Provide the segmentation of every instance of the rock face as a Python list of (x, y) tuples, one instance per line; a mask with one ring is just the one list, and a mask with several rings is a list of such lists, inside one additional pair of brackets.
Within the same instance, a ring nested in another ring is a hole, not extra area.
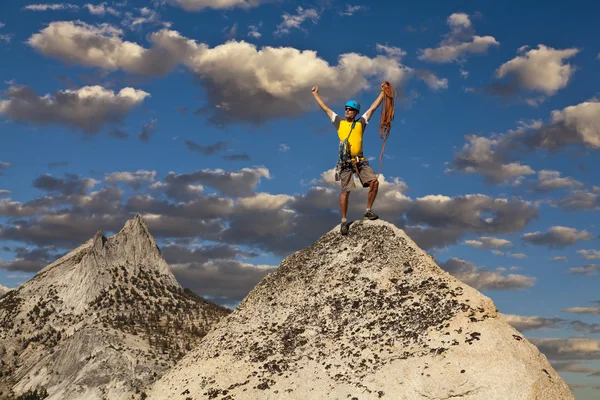
[(394, 399), (466, 399), (557, 400), (574, 399), (568, 387), (551, 366), (543, 354), (516, 330), (501, 320), (491, 300), (445, 272), (401, 230), (386, 222), (380, 220), (353, 223), (348, 236), (341, 236), (336, 227), (312, 245), (287, 257), (275, 272), (264, 278), (232, 313), (220, 321), (191, 352), (154, 384), (149, 394), (149, 399)]
[(138, 215), (128, 222), (120, 232), (107, 239), (100, 231), (92, 239), (46, 267), (29, 281), (0, 298), (0, 399), (45, 387), (49, 395), (48, 400), (67, 399), (123, 399), (140, 398), (146, 386), (157, 379), (200, 340), (213, 325), (230, 311), (207, 301), (182, 288), (173, 275), (142, 218)]

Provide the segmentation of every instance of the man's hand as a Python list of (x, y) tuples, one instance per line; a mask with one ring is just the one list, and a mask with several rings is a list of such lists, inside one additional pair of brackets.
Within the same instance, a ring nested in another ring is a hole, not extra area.
[(313, 94), (317, 94), (318, 92), (318, 86), (314, 86), (311, 90), (311, 91)]

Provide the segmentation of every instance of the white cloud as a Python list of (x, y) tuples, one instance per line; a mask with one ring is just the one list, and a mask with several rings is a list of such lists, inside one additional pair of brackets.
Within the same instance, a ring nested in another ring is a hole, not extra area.
[(250, 197), (243, 197), (238, 199), (236, 207), (239, 211), (271, 211), (278, 210), (283, 208), (294, 200), (294, 197), (288, 195), (282, 194), (275, 195), (266, 193), (259, 193)]
[(564, 312), (574, 313), (581, 314), (589, 314), (596, 315), (600, 314), (600, 308), (596, 307), (571, 307), (573, 308), (568, 308), (561, 310)]
[(577, 360), (600, 359), (600, 340), (594, 339), (572, 338), (567, 339), (551, 338), (532, 338), (528, 339), (549, 359), (560, 360)]
[(259, 39), (262, 35), (258, 30), (262, 27), (262, 23), (261, 22), (258, 26), (254, 25), (249, 25), (249, 30), (248, 36), (252, 37), (256, 39)]
[(580, 267), (570, 268), (569, 271), (574, 274), (579, 275), (584, 275), (588, 276), (595, 275), (599, 273), (600, 273), (600, 265), (594, 264), (589, 264), (582, 267)]
[(104, 2), (99, 4), (95, 5), (89, 3), (85, 5), (85, 6), (91, 14), (97, 15), (99, 16), (103, 16), (107, 13), (108, 13), (114, 16), (120, 16), (120, 12), (109, 6), (106, 6), (106, 2)]
[(461, 281), (479, 290), (506, 290), (523, 289), (534, 285), (536, 278), (517, 274), (513, 274), (503, 275), (503, 270), (498, 268), (495, 272), (480, 268), (469, 262), (459, 258), (452, 258), (440, 264), (442, 268)]
[(171, 26), (171, 22), (165, 22), (161, 21), (161, 17), (157, 12), (146, 7), (137, 9), (139, 15), (135, 16), (132, 12), (125, 12), (125, 18), (122, 22), (122, 25), (127, 27), (132, 30), (140, 29), (142, 25), (146, 24), (161, 25), (167, 28)]
[(600, 259), (600, 250), (587, 250), (581, 249), (583, 250), (578, 250), (577, 253), (582, 255), (585, 259)]
[(125, 183), (135, 188), (141, 187), (142, 184), (154, 182), (154, 181), (158, 172), (154, 171), (139, 170), (135, 172), (128, 172), (126, 171), (109, 173), (105, 174), (105, 182), (110, 183)]
[(351, 16), (358, 11), (363, 10), (364, 10), (368, 7), (361, 5), (355, 5), (345, 4), (345, 9), (343, 10), (338, 13), (342, 16)]
[(556, 327), (556, 325), (564, 321), (558, 318), (545, 318), (537, 316), (525, 316), (510, 314), (500, 314), (500, 318), (516, 329), (522, 332), (524, 331), (531, 330)]
[(433, 90), (439, 90), (448, 88), (448, 78), (438, 78), (433, 72), (426, 70), (417, 70), (416, 73), (418, 78), (424, 81), (427, 85), (427, 86)]
[(596, 210), (600, 209), (600, 194), (584, 190), (577, 190), (559, 200), (558, 205), (568, 210)]
[(286, 144), (280, 144), (279, 149), (277, 149), (281, 152), (286, 152), (290, 150), (290, 147)]
[(542, 130), (541, 134), (542, 144), (545, 147), (554, 148), (562, 145), (571, 144), (582, 144), (587, 147), (595, 149), (600, 149), (600, 103), (596, 98), (573, 106), (566, 107), (562, 110), (556, 110), (551, 113), (551, 122), (546, 129)]
[(578, 229), (561, 226), (552, 226), (547, 232), (543, 233), (539, 231), (524, 234), (521, 238), (522, 240), (535, 245), (547, 245), (551, 248), (562, 248), (569, 245), (574, 245), (579, 240), (590, 240), (594, 238), (587, 230), (577, 231)]
[(445, 40), (440, 43), (439, 47), (433, 48), (420, 49), (419, 59), (429, 61), (441, 63), (446, 63), (459, 60), (470, 54), (486, 53), (491, 46), (498, 46), (499, 44), (494, 37), (488, 36), (475, 36), (469, 16), (463, 13), (454, 13), (448, 17), (447, 22), (451, 29)]
[(66, 3), (57, 3), (53, 4), (33, 4), (25, 6), (24, 9), (32, 11), (45, 11), (52, 10), (50, 11), (63, 10), (67, 10), (69, 9), (74, 10), (78, 10), (79, 6), (72, 4)]
[(117, 94), (100, 86), (86, 86), (76, 90), (57, 91), (53, 96), (49, 95), (39, 96), (27, 87), (10, 87), (7, 92), (7, 100), (0, 100), (0, 113), (15, 121), (26, 121), (41, 124), (58, 123), (80, 129), (87, 133), (97, 133), (104, 124), (117, 122), (124, 118), (132, 108), (140, 104), (149, 94), (143, 91), (130, 88), (123, 88)]
[(521, 259), (527, 258), (527, 255), (523, 253), (510, 253), (509, 256), (514, 258)]
[[(29, 38), (28, 43), (45, 55), (85, 66), (102, 68), (109, 71), (118, 69), (142, 75), (164, 75), (179, 64), (183, 64), (193, 71), (205, 85), (209, 102), (204, 111), (214, 114), (210, 121), (217, 123), (244, 121), (260, 123), (268, 119), (299, 116), (311, 110), (316, 106), (309, 87), (319, 85), (321, 94), (332, 106), (364, 89), (368, 89), (386, 79), (396, 87), (409, 78), (410, 70), (394, 59), (381, 55), (371, 58), (354, 53), (341, 54), (337, 65), (331, 65), (318, 57), (315, 51), (306, 50), (302, 51), (289, 47), (265, 47), (258, 49), (255, 45), (242, 41), (231, 41), (212, 48), (183, 37), (175, 31), (162, 30), (148, 36), (148, 41), (154, 45), (149, 49), (121, 39), (122, 31), (105, 24), (93, 26), (78, 22), (56, 22)], [(349, 82), (345, 85), (337, 85), (339, 81)]]
[(259, 6), (264, 3), (272, 2), (274, 0), (173, 0), (173, 4), (177, 5), (187, 11), (202, 11), (209, 8), (216, 9), (216, 10), (223, 9), (241, 8), (246, 9)]
[(289, 34), (291, 29), (298, 29), (306, 32), (306, 30), (301, 27), (305, 20), (309, 19), (315, 24), (317, 23), (320, 17), (320, 13), (315, 9), (304, 9), (299, 6), (296, 10), (296, 15), (292, 15), (287, 13), (282, 14), (283, 22), (277, 25), (277, 29), (273, 34), (278, 35)]
[(564, 63), (565, 59), (570, 58), (577, 54), (579, 50), (574, 48), (562, 50), (557, 50), (540, 44), (537, 49), (532, 49), (525, 53), (523, 48), (519, 49), (522, 54), (507, 62), (500, 66), (496, 72), (497, 78), (502, 78), (509, 75), (514, 77), (516, 84), (523, 88), (534, 91), (538, 91), (550, 96), (555, 94), (558, 90), (564, 88), (576, 69), (569, 64)]
[(497, 149), (502, 139), (494, 139), (473, 135), (467, 135), (466, 138), (469, 143), (466, 143), (460, 151), (455, 155), (453, 163), (456, 168), (460, 171), (471, 174), (482, 174), (488, 183), (499, 184), (509, 182), (515, 183), (525, 175), (530, 175), (536, 173), (533, 169), (527, 165), (523, 165), (518, 161), (511, 162), (505, 159), (502, 153), (497, 153)]
[(495, 237), (487, 237), (483, 236), (476, 240), (466, 240), (464, 243), (473, 247), (481, 248), (485, 249), (505, 247), (510, 247), (514, 246), (512, 242), (508, 240)]
[(378, 43), (376, 43), (376, 48), (377, 52), (383, 53), (387, 55), (388, 57), (399, 60), (400, 61), (402, 57), (406, 55), (407, 53), (399, 47), (383, 45)]
[(538, 172), (538, 181), (537, 190), (542, 191), (548, 191), (560, 189), (565, 188), (579, 188), (584, 186), (582, 183), (569, 177), (564, 178), (560, 177), (560, 172), (556, 171), (548, 170), (542, 170)]

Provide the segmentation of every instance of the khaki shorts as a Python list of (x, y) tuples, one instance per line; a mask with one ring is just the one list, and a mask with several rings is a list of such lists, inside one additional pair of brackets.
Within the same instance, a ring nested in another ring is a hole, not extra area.
[[(369, 165), (367, 160), (357, 162), (357, 168), (359, 172), (359, 178), (363, 187), (369, 187), (369, 182), (376, 179), (373, 169)], [(347, 192), (351, 189), (356, 187), (353, 177), (353, 174), (357, 172), (352, 165), (352, 168), (343, 168), (340, 174), (341, 188), (341, 192)]]

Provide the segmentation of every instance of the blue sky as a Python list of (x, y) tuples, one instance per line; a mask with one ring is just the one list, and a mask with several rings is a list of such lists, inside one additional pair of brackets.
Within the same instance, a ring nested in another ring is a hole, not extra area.
[[(206, 297), (233, 306), (288, 254), (310, 244), (339, 223), (337, 183), (333, 179), (338, 141), (333, 127), (309, 91), (315, 84), (330, 108), (341, 114), (345, 100), (359, 99), (364, 111), (378, 95), (381, 82), (388, 79), (397, 89), (395, 120), (387, 143), (380, 179), (380, 192), (373, 208), (382, 218), (402, 228), (446, 270), (490, 296), (502, 313), (549, 357), (579, 399), (597, 398), (600, 385), (600, 298), (597, 294), (600, 259), (598, 216), (600, 201), (598, 150), (600, 146), (600, 49), (596, 24), (597, 6), (577, 1), (540, 6), (539, 2), (454, 2), (426, 1), (401, 5), (387, 3), (192, 0), (51, 3), (14, 0), (0, 6), (0, 285), (13, 289), (58, 256), (90, 238), (99, 228), (110, 236), (138, 211), (144, 216), (181, 284)], [(379, 168), (378, 108), (367, 129), (363, 148), (377, 173)], [(351, 193), (349, 219), (361, 219), (366, 201), (366, 190)]]

